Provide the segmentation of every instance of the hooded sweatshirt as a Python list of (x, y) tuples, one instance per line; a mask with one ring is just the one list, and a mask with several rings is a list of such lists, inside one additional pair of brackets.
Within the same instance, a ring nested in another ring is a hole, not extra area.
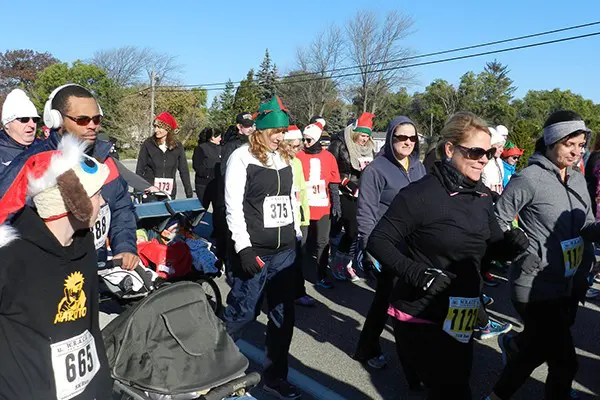
[(496, 204), (495, 209), (496, 216), (501, 227), (506, 230), (517, 215), (519, 216), (519, 225), (529, 237), (530, 245), (527, 252), (540, 258), (543, 269), (536, 276), (525, 274), (520, 267), (523, 257), (518, 258), (511, 266), (509, 277), (513, 287), (513, 299), (522, 302), (545, 300), (571, 296), (574, 277), (577, 271), (577, 266), (585, 264), (581, 262), (584, 254), (583, 239), (591, 241), (598, 240), (598, 228), (594, 223), (589, 196), (583, 174), (568, 168), (566, 182), (561, 181), (559, 168), (541, 153), (535, 153), (529, 160), (528, 166), (511, 177), (510, 183)]
[(415, 144), (414, 149), (409, 157), (408, 170), (399, 162), (395, 155), (392, 136), (397, 127), (402, 124), (414, 124), (409, 118), (402, 116), (393, 119), (388, 125), (385, 145), (382, 152), (375, 159), (363, 172), (360, 181), (360, 187), (357, 206), (357, 219), (360, 242), (363, 250), (366, 246), (368, 238), (375, 225), (387, 210), (399, 191), (411, 183), (420, 179), (426, 174), (425, 168), (419, 159), (419, 140)]
[(0, 343), (0, 399), (110, 399), (112, 383), (109, 376), (109, 367), (98, 319), (98, 280), (94, 242), (90, 231), (77, 232), (71, 245), (63, 247), (31, 208), (27, 207), (14, 218), (12, 225), (20, 237), (0, 249)]

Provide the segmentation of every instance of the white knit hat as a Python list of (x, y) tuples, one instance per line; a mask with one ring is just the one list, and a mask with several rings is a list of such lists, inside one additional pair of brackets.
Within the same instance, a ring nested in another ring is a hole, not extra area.
[(491, 134), (491, 145), (499, 144), (503, 145), (506, 141), (506, 137), (505, 137), (494, 128), (490, 127), (488, 128)]
[(504, 137), (506, 139), (507, 138), (509, 133), (507, 128), (503, 125), (497, 125), (495, 129), (497, 133)]
[(326, 124), (326, 123), (325, 119), (319, 118), (313, 123), (305, 127), (303, 134), (309, 137), (315, 142), (319, 140), (321, 136), (323, 130)]
[(290, 125), (287, 131), (284, 135), (284, 140), (301, 140), (302, 138), (302, 133), (299, 128), (295, 125)]
[(20, 89), (15, 89), (8, 94), (2, 107), (2, 124), (6, 125), (18, 118), (25, 117), (39, 117), (35, 106), (24, 91)]

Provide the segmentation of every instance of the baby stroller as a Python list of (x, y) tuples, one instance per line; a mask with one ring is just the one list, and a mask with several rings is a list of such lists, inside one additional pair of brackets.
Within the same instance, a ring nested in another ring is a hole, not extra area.
[(246, 392), (260, 381), (259, 373), (243, 374), (249, 364), (226, 332), (223, 324), (212, 311), (201, 286), (193, 282), (182, 281), (162, 286), (117, 317), (102, 331), (114, 384), (114, 398), (121, 400), (186, 400), (190, 399), (211, 400), (235, 399), (244, 400), (255, 399)]

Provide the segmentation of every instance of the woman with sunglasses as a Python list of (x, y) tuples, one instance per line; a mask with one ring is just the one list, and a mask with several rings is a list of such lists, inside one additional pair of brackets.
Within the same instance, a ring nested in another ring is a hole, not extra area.
[(451, 117), (442, 130), (438, 150), (439, 161), (434, 165), (433, 172), (399, 192), (370, 235), (367, 248), (370, 254), (381, 263), (383, 271), (395, 277), (397, 281), (392, 293), (388, 312), (393, 318), (396, 343), (401, 358), (409, 360), (411, 366), (428, 391), (427, 399), (471, 400), (469, 380), (472, 366), (473, 348), (473, 330), (480, 306), (480, 263), (487, 248), (509, 257), (528, 246), (523, 232), (511, 231), (504, 236), (494, 216), (491, 193), (481, 181), (482, 171), (496, 150), (491, 147), (489, 129), (482, 119), (469, 112), (460, 112)]
[[(600, 240), (600, 224), (595, 222), (584, 176), (574, 169), (583, 153), (590, 131), (580, 116), (573, 111), (563, 110), (552, 113), (544, 124), (543, 135), (536, 143), (536, 153), (530, 157), (528, 166), (514, 175), (496, 206), (496, 215), (501, 227), (508, 227), (518, 214), (519, 225), (529, 237), (530, 245), (526, 252), (512, 264), (509, 276), (512, 303), (524, 322), (524, 332), (514, 336), (504, 335), (499, 338), (506, 366), (489, 398), (507, 400), (523, 385), (535, 368), (545, 362), (549, 365), (545, 389), (545, 400), (570, 399), (572, 381), (578, 369), (574, 343), (571, 331), (579, 301), (583, 301), (588, 287), (587, 278), (593, 259), (591, 243)], [(552, 329), (548, 329), (548, 321), (552, 321)]]
[(359, 191), (359, 182), (363, 171), (375, 157), (375, 147), (372, 137), (373, 119), (375, 115), (371, 113), (365, 112), (358, 119), (355, 124), (348, 125), (343, 133), (333, 138), (328, 149), (334, 156), (337, 161), (341, 180), (341, 194), (342, 222), (344, 229), (344, 234), (338, 246), (339, 255), (333, 258), (332, 273), (337, 280), (344, 280), (348, 278), (353, 281), (358, 280), (353, 264), (356, 253), (358, 230), (356, 218), (356, 204)]
[[(419, 142), (416, 128), (412, 120), (404, 116), (400, 116), (393, 119), (388, 125), (386, 140), (382, 155), (376, 158), (361, 176), (359, 193), (357, 205), (357, 217), (359, 236), (359, 251), (364, 252), (367, 244), (368, 238), (376, 224), (386, 211), (399, 191), (413, 182), (420, 180), (426, 173), (425, 168), (419, 159)], [(394, 275), (386, 271), (379, 271), (376, 276), (377, 284), (374, 298), (361, 333), (354, 359), (367, 364), (373, 368), (381, 370), (387, 363), (379, 342), (379, 338), (384, 328), (388, 318), (387, 314), (390, 296), (393, 289)], [(401, 356), (401, 362), (410, 388), (418, 388), (420, 383), (412, 368), (406, 366), (405, 360)], [(369, 259), (368, 255), (363, 260)]]
[(519, 148), (513, 143), (509, 140), (505, 145), (501, 156), (503, 163), (503, 185), (505, 188), (511, 178), (516, 172), (516, 166), (520, 159), (523, 154), (523, 150)]
[(310, 210), (310, 224), (303, 233), (303, 252), (306, 247), (306, 243), (310, 243), (310, 247), (314, 250), (311, 255), (311, 259), (315, 261), (317, 273), (317, 281), (316, 285), (322, 288), (329, 289), (334, 286), (327, 276), (327, 268), (329, 255), (327, 251), (331, 224), (331, 217), (336, 220), (342, 216), (339, 191), (340, 176), (336, 160), (330, 152), (322, 148), (320, 140), (326, 121), (320, 117), (313, 123), (305, 127), (303, 134), (304, 149), (297, 152), (297, 158), (301, 161), (307, 188), (307, 193)]
[(184, 148), (182, 144), (176, 140), (175, 131), (178, 127), (177, 122), (173, 116), (167, 112), (163, 112), (155, 118), (153, 135), (144, 141), (139, 152), (136, 169), (136, 174), (141, 176), (149, 182), (153, 184), (160, 192), (154, 193), (159, 196), (161, 192), (167, 193), (171, 198), (175, 199), (177, 194), (176, 179), (176, 173), (178, 170), (184, 186), (185, 193), (187, 198), (193, 198), (193, 193), (187, 160)]
[(36, 142), (36, 135), (37, 123), (41, 120), (34, 105), (28, 97), (25, 92), (20, 89), (15, 89), (8, 94), (2, 106), (2, 125), (3, 129), (0, 129), (0, 174), (12, 161), (16, 157)]

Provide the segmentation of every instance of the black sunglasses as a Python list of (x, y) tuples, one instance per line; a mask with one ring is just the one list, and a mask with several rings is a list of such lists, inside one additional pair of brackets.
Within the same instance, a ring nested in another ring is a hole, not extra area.
[(99, 125), (101, 122), (103, 117), (102, 115), (98, 115), (91, 117), (87, 116), (83, 116), (73, 117), (68, 115), (64, 115), (68, 118), (74, 121), (77, 125), (82, 126), (86, 126), (92, 121), (93, 121), (95, 125)]
[(403, 142), (407, 140), (409, 140), (414, 143), (417, 141), (417, 135), (408, 136), (406, 135), (394, 135), (393, 137), (393, 141), (396, 142)]
[(468, 159), (474, 160), (478, 160), (485, 156), (490, 160), (493, 158), (496, 152), (496, 148), (493, 147), (487, 150), (478, 147), (474, 147), (470, 148), (460, 145), (455, 145), (463, 151)]
[(313, 140), (314, 139), (308, 138), (303, 138), (302, 141), (304, 142), (311, 143)]
[(24, 124), (30, 122), (28, 121), (33, 120), (33, 122), (37, 124), (41, 119), (40, 117), (21, 117), (15, 119)]

